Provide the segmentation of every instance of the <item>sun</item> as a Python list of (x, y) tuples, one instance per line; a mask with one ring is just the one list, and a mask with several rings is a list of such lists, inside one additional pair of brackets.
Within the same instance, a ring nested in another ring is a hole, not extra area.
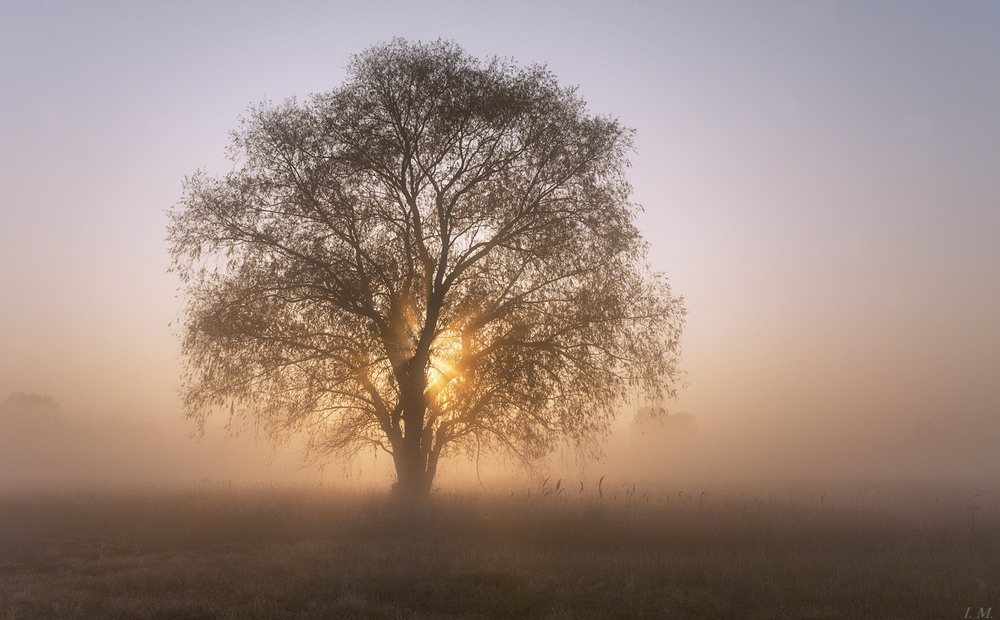
[(464, 381), (463, 363), (466, 352), (463, 342), (463, 331), (456, 327), (448, 327), (441, 331), (431, 345), (430, 358), (430, 366), (428, 374), (428, 392), (432, 397), (436, 397), (448, 391)]

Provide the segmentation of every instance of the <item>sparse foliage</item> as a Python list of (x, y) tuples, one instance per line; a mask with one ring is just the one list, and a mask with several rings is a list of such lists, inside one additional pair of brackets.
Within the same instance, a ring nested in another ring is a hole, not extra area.
[(440, 457), (450, 450), (487, 444), (529, 459), (550, 450), (561, 437), (582, 442), (605, 434), (620, 398), (638, 389), (657, 400), (671, 395), (683, 308), (661, 275), (649, 272), (625, 174), (633, 133), (614, 119), (590, 115), (574, 89), (561, 86), (543, 66), (522, 67), (500, 60), (479, 61), (448, 41), (426, 44), (396, 40), (354, 56), (342, 87), (307, 100), (255, 107), (233, 135), (234, 170), (220, 179), (200, 173), (188, 179), (184, 198), (173, 212), (170, 230), (174, 265), (186, 286), (183, 350), (186, 357), (185, 402), (190, 415), (201, 424), (213, 409), (226, 407), (235, 420), (252, 420), (274, 435), (306, 430), (314, 450), (349, 455), (373, 445), (393, 455), (400, 491), (428, 493)]

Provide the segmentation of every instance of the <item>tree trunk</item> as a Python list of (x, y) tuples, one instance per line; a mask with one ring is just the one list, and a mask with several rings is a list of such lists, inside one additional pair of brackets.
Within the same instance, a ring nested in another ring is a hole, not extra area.
[(423, 498), (429, 496), (436, 467), (430, 467), (429, 451), (431, 447), (429, 439), (425, 440), (424, 426), (426, 409), (425, 395), (426, 379), (422, 371), (422, 365), (412, 363), (411, 369), (401, 390), (401, 397), (403, 405), (403, 434), (398, 443), (393, 445), (393, 455), (397, 478), (392, 488), (394, 495), (409, 498)]
[(396, 471), (397, 480), (392, 487), (392, 495), (407, 499), (421, 499), (429, 496), (433, 479), (433, 472), (428, 470), (425, 465), (426, 460), (422, 456), (419, 450), (415, 452), (409, 449), (404, 440), (403, 445), (394, 449), (394, 463)]

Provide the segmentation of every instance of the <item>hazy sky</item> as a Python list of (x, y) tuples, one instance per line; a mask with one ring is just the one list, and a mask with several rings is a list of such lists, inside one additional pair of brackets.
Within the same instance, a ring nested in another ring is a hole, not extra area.
[(342, 81), (348, 56), (389, 38), (453, 39), (476, 56), (508, 56), (521, 63), (545, 63), (565, 84), (576, 84), (594, 112), (615, 115), (638, 132), (631, 177), (654, 267), (667, 273), (689, 310), (683, 357), (688, 384), (674, 408), (691, 413), (704, 433), (764, 446), (827, 438), (833, 451), (857, 441), (884, 442), (929, 423), (959, 438), (1000, 439), (1000, 4), (984, 2), (428, 2), (59, 2), (0, 0), (0, 398), (13, 391), (48, 393), (77, 413), (159, 420), (179, 419), (177, 339), (171, 326), (180, 306), (165, 243), (166, 210), (180, 198), (183, 178), (200, 168), (223, 173), (228, 134), (251, 103), (330, 90)]

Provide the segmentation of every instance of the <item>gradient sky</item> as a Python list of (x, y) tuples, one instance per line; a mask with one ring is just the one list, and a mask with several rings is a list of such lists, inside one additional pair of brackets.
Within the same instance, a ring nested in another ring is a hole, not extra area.
[(395, 36), (417, 39), (452, 38), (476, 56), (505, 56), (524, 64), (545, 63), (566, 84), (575, 84), (595, 113), (615, 115), (638, 132), (631, 176), (654, 267), (667, 273), (690, 309), (682, 354), (688, 382), (674, 408), (692, 414), (703, 432), (739, 445), (811, 445), (808, 438), (834, 438), (828, 449), (888, 441), (930, 424), (961, 441), (1000, 442), (1000, 4), (983, 2), (491, 2), (58, 2), (1, 0), (0, 22), (0, 399), (12, 391), (48, 393), (79, 414), (178, 421), (179, 346), (171, 323), (179, 308), (176, 279), (167, 273), (166, 210), (180, 198), (183, 178), (200, 168), (223, 174), (228, 134), (251, 103), (325, 91), (341, 83), (349, 55)]

